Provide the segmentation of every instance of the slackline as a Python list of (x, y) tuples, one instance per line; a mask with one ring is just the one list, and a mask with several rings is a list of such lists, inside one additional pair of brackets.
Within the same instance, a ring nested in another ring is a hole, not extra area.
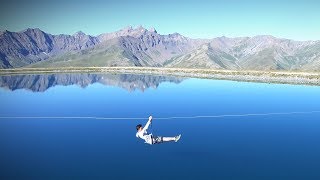
[[(263, 113), (258, 113), (238, 114), (231, 114), (211, 115), (206, 115), (186, 116), (181, 116), (161, 117), (154, 117), (154, 119), (161, 119), (165, 120), (172, 119), (193, 119), (214, 118), (218, 118), (233, 117), (237, 117), (258, 116), (265, 116), (286, 115), (290, 115), (307, 114), (311, 114), (320, 113), (320, 111), (297, 111), (295, 112), (283, 112)], [(149, 117), (109, 117), (89, 116), (0, 116), (0, 119), (86, 119), (107, 120), (135, 120), (146, 119)]]

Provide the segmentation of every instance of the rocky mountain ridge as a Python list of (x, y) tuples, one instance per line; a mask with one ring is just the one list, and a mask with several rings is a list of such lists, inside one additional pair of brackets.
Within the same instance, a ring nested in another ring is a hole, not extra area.
[(154, 28), (148, 30), (141, 26), (134, 28), (130, 26), (115, 32), (107, 33), (96, 36), (87, 35), (80, 31), (72, 35), (52, 35), (44, 32), (39, 29), (29, 29), (19, 32), (13, 32), (5, 31), (0, 33), (0, 68), (29, 67), (53, 67), (84, 66), (133, 66), (162, 67), (207, 68), (216, 69), (257, 70), (285, 70), (316, 71), (320, 71), (320, 41), (296, 41), (288, 39), (277, 38), (269, 35), (265, 35), (250, 37), (229, 38), (224, 36), (211, 39), (194, 39), (186, 37), (178, 33), (163, 35), (159, 34)]

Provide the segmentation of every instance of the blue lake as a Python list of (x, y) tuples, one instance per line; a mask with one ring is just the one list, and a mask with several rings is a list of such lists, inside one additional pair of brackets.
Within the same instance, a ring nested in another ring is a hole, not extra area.
[[(182, 116), (232, 115), (320, 111), (320, 87), (310, 86), (241, 82), (139, 75), (77, 74), (59, 74), (57, 75), (32, 75), (0, 76), (0, 179), (16, 179), (184, 179), (320, 179), (320, 112), (253, 116), (238, 116), (189, 119), (156, 119), (165, 117)], [(153, 134), (167, 136), (182, 134), (181, 140), (176, 143), (165, 143), (157, 145), (148, 145), (135, 137), (135, 125), (146, 123), (149, 114), (154, 117), (152, 128)], [(130, 118), (141, 117), (141, 119), (82, 119), (78, 117), (126, 117)], [(68, 119), (51, 117), (75, 117)], [(27, 117), (14, 119), (4, 117)]]

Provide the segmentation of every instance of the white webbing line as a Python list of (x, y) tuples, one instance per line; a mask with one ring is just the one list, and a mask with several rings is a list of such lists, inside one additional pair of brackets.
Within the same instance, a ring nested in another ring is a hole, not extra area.
[[(153, 119), (190, 119), (211, 118), (215, 118), (232, 117), (236, 117), (257, 116), (262, 116), (283, 115), (303, 114), (307, 114), (320, 113), (320, 111), (302, 111), (298, 112), (285, 112), (265, 113), (259, 113), (239, 114), (233, 114), (213, 115), (192, 116), (182, 116), (162, 117), (156, 117)], [(147, 119), (147, 117), (106, 117), (86, 116), (0, 116), (0, 119), (87, 119), (108, 120), (132, 120)]]

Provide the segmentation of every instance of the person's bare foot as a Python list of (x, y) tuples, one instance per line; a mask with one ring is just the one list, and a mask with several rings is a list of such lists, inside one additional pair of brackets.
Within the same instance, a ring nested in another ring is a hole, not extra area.
[(179, 141), (179, 140), (181, 136), (181, 134), (175, 137), (175, 142)]

